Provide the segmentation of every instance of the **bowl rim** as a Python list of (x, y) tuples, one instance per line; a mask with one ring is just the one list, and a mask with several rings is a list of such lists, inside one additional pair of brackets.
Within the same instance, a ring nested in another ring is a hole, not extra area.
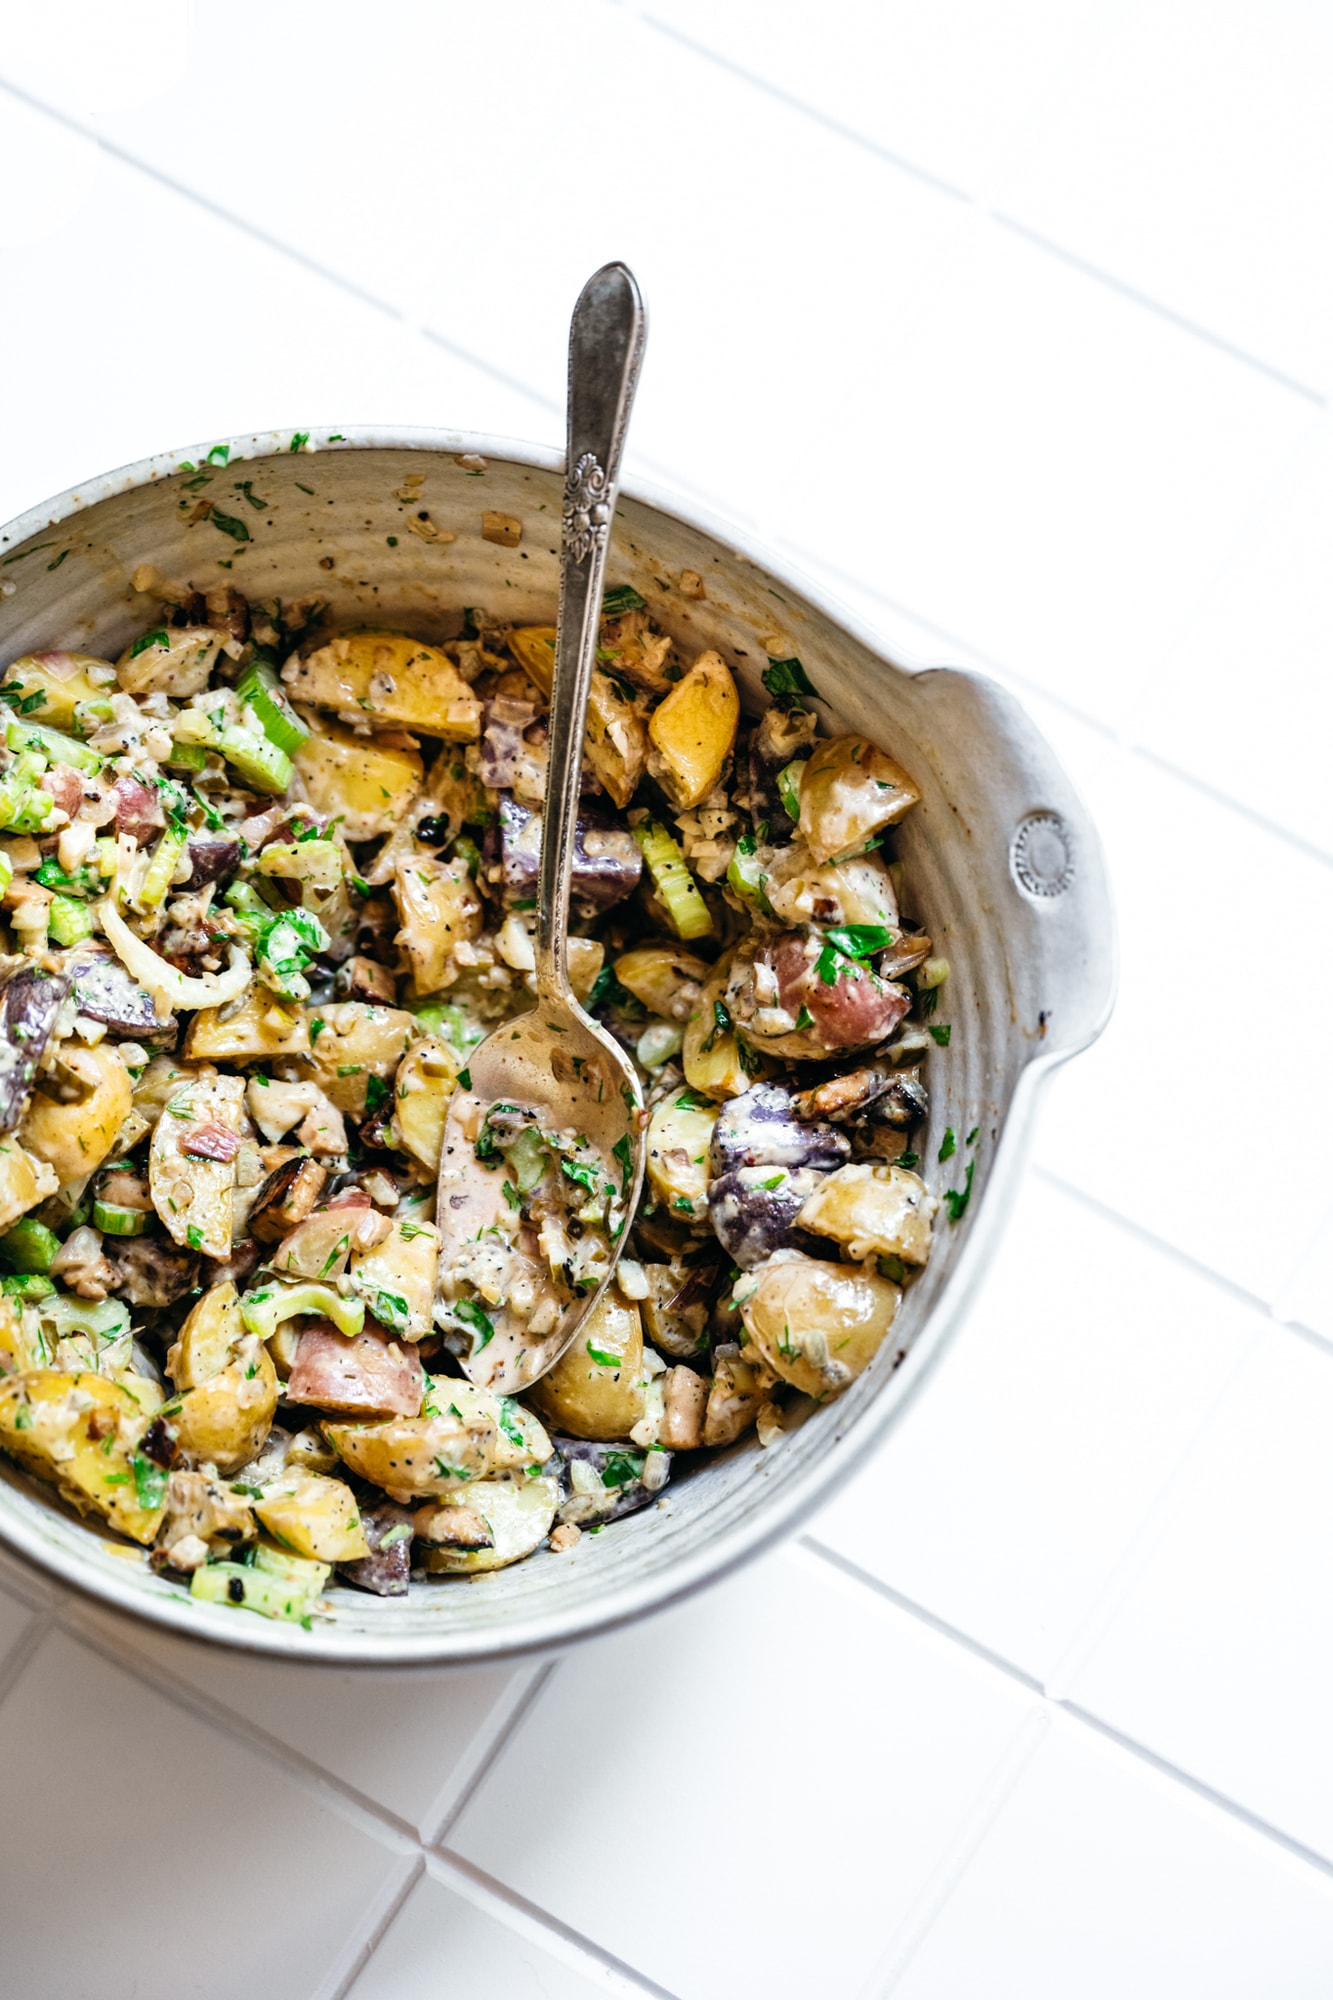
[[(253, 1617), (217, 1626), (204, 1607), (184, 1597), (146, 1592), (93, 1563), (72, 1573), (26, 1524), (0, 1502), (0, 1543), (64, 1588), (129, 1619), (146, 1621), (194, 1644), (307, 1665), (387, 1671), (435, 1671), (552, 1654), (680, 1602), (793, 1534), (829, 1493), (832, 1450), (806, 1468), (756, 1514), (638, 1579), (619, 1580), (607, 1597), (578, 1608), (517, 1615), (497, 1632), (447, 1626), (437, 1634), (343, 1635), (337, 1620), (310, 1630)], [(902, 1360), (871, 1400), (829, 1442), (838, 1449), (836, 1476), (844, 1479), (859, 1470), (913, 1404), (979, 1287), (1016, 1191), (1033, 1111), (1041, 1088), (1055, 1068), (1097, 1039), (1114, 1006), (1117, 979), (1113, 913), (1110, 969), (1102, 1002), (1073, 1037), (1034, 1048), (1021, 1069), (996, 1143), (986, 1189), (953, 1271)], [(386, 449), (493, 459), (557, 474), (565, 467), (564, 449), (496, 434), (421, 427), (363, 425), (311, 442), (324, 427), (272, 429), (157, 453), (74, 485), (0, 526), (0, 552), (126, 491), (163, 480), (226, 446), (226, 465), (290, 453)], [(622, 482), (620, 496), (714, 539), (748, 564), (789, 583), (810, 605), (893, 671), (915, 677), (938, 669), (886, 649), (880, 634), (795, 562), (674, 488), (632, 478)], [(1020, 705), (1011, 705), (1053, 764), (1056, 760)], [(986, 675), (962, 668), (949, 671), (990, 688), (1000, 686)], [(1079, 838), (1099, 844), (1085, 812)]]

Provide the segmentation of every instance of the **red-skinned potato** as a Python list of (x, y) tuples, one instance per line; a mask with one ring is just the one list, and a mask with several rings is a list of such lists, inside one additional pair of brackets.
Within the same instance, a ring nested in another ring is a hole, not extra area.
[(352, 1415), (416, 1416), (421, 1407), (425, 1374), (417, 1350), (370, 1326), (350, 1340), (337, 1332), (327, 1320), (308, 1323), (298, 1338), (296, 1358), (287, 1383), (287, 1396), (296, 1403)]

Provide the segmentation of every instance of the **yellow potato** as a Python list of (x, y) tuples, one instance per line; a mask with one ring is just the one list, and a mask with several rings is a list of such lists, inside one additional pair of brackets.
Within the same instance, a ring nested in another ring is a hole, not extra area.
[(180, 1052), (186, 1060), (224, 1064), (310, 1054), (309, 1027), (300, 1007), (277, 999), (267, 987), (255, 982), (241, 999), (221, 1008), (202, 1009), (193, 1016)]
[(202, 692), (207, 686), (224, 634), (207, 626), (163, 628), (151, 635), (153, 643), (145, 645), (141, 639), (125, 650), (115, 668), (121, 690), (134, 696), (158, 692), (180, 698)]
[[(4, 670), (3, 687), (11, 693), (21, 695), (22, 719), (51, 726), (78, 735), (75, 712), (77, 704), (106, 697), (113, 670), (110, 664), (92, 655), (54, 652), (23, 656)], [(103, 678), (90, 679), (90, 669), (103, 670)]]
[(819, 864), (858, 853), (874, 835), (903, 816), (921, 798), (918, 789), (904, 769), (863, 736), (849, 735), (818, 743), (800, 775), (799, 834)]
[(362, 712), (372, 724), (416, 730), (422, 734), (460, 741), (474, 741), (480, 734), (481, 705), (448, 656), (437, 648), (403, 634), (381, 631), (341, 633), (303, 659), (294, 658), (283, 668), (283, 678), (293, 698), (344, 713)]
[(509, 650), (519, 662), (527, 676), (542, 693), (549, 696), (553, 685), (556, 628), (543, 626), (517, 627), (508, 634), (507, 643)]
[(186, 1318), (166, 1356), (167, 1371), (178, 1392), (191, 1391), (217, 1376), (227, 1365), (235, 1347), (245, 1336), (236, 1286), (229, 1281), (213, 1287), (199, 1299)]
[(765, 1374), (743, 1358), (739, 1351), (720, 1348), (716, 1352), (714, 1372), (708, 1387), (703, 1417), (702, 1443), (708, 1448), (733, 1443), (754, 1422), (764, 1395)]
[(351, 1470), (402, 1502), (461, 1493), (470, 1485), (496, 1469), (501, 1412), (496, 1398), (481, 1405), (458, 1395), (461, 1385), (450, 1378), (429, 1378), (421, 1416), (395, 1417), (376, 1423), (325, 1423), (325, 1435)]
[(762, 1362), (785, 1381), (819, 1400), (841, 1393), (873, 1357), (891, 1327), (901, 1298), (900, 1288), (888, 1280), (857, 1267), (814, 1260), (795, 1253), (781, 1251), (738, 1285), (743, 1321), (750, 1337), (745, 1356)]
[(594, 669), (591, 682), (585, 743), (585, 752), (596, 774), (618, 808), (627, 808), (645, 770), (648, 737), (641, 713), (616, 682), (599, 669)]
[(708, 978), (711, 969), (706, 962), (681, 949), (668, 944), (637, 947), (621, 955), (615, 962), (613, 969), (617, 980), (653, 1014), (667, 1020), (680, 1021), (687, 1019), (699, 997), (698, 990)]
[(835, 864), (817, 865), (799, 840), (777, 851), (762, 887), (775, 916), (793, 927), (811, 923), (823, 925), (863, 924), (896, 927), (898, 922), (897, 900), (889, 870), (877, 851)]
[(932, 1218), (940, 1205), (917, 1174), (893, 1164), (859, 1162), (841, 1167), (826, 1176), (803, 1206), (796, 1220), (801, 1226), (842, 1243), (857, 1262), (874, 1255), (895, 1256), (914, 1265), (923, 1265), (930, 1255)]
[(253, 1503), (257, 1518), (282, 1547), (301, 1557), (331, 1563), (355, 1560), (369, 1553), (357, 1502), (345, 1482), (316, 1473), (291, 1473), (266, 1489), (263, 1497)]
[(90, 1048), (67, 1042), (61, 1053), (61, 1074), (82, 1094), (65, 1103), (41, 1089), (36, 1090), (18, 1132), (23, 1148), (50, 1166), (62, 1185), (88, 1174), (108, 1156), (132, 1107), (132, 1081), (115, 1047), (106, 1042)]
[(646, 1136), (646, 1173), (653, 1195), (673, 1214), (688, 1220), (705, 1219), (708, 1212), (709, 1150), (717, 1113), (713, 1108), (702, 1108), (691, 1102), (693, 1093), (688, 1089), (661, 1099), (652, 1112)]
[(454, 947), (479, 937), (483, 923), (482, 905), (464, 859), (445, 860), (420, 856), (402, 856), (397, 863), (393, 890), (402, 926), (396, 941), (404, 948), (410, 963), (416, 994), (435, 993), (451, 984), (459, 972)]
[(431, 1573), (474, 1574), (494, 1570), (527, 1557), (539, 1547), (551, 1529), (559, 1499), (558, 1483), (550, 1477), (483, 1481), (466, 1494), (464, 1504), (468, 1514), (481, 1520), (491, 1536), (491, 1546), (485, 1548), (431, 1547), (423, 1555), (423, 1565)]
[(685, 1025), (681, 1060), (688, 1085), (719, 1100), (740, 1095), (767, 1072), (763, 1061), (750, 1049), (744, 1054), (733, 1030), (719, 1026), (714, 1006), (724, 1001), (731, 965), (731, 954), (727, 954), (715, 967)]
[(648, 732), (655, 753), (650, 767), (679, 810), (687, 810), (699, 804), (718, 785), (735, 741), (741, 710), (733, 675), (717, 652), (703, 652), (692, 668), (652, 713)]
[(0, 1384), (0, 1444), (23, 1468), (54, 1484), (62, 1496), (82, 1512), (96, 1512), (124, 1534), (145, 1545), (153, 1540), (165, 1508), (167, 1474), (136, 1452), (150, 1417), (123, 1385), (92, 1372), (39, 1370), (12, 1377)]
[(550, 1424), (579, 1438), (603, 1441), (624, 1437), (645, 1413), (642, 1328), (637, 1306), (625, 1303), (614, 1291), (608, 1291), (584, 1322), (573, 1342), (553, 1368), (528, 1390), (528, 1400)]
[(173, 1419), (182, 1455), (193, 1464), (212, 1462), (223, 1476), (238, 1472), (259, 1454), (271, 1428), (279, 1392), (277, 1373), (267, 1351), (257, 1336), (246, 1336), (237, 1348), (234, 1358), (216, 1374), (185, 1394)]
[(7, 1229), (33, 1206), (56, 1193), (59, 1183), (54, 1172), (44, 1160), (33, 1160), (12, 1135), (0, 1139), (0, 1231)]
[(304, 718), (312, 731), (293, 759), (308, 802), (318, 811), (341, 819), (342, 832), (349, 841), (362, 841), (391, 831), (407, 812), (420, 789), (424, 766), (417, 751), (383, 746), (340, 725), (307, 713)]
[(410, 1340), (420, 1340), (430, 1333), (439, 1246), (435, 1227), (424, 1222), (394, 1221), (387, 1237), (368, 1252), (353, 1248), (350, 1265), (351, 1280), (367, 1308), (391, 1334)]
[[(311, 1077), (339, 1110), (358, 1118), (364, 1115), (369, 1078), (373, 1075), (387, 1081), (410, 1045), (416, 1026), (416, 1018), (406, 1011), (372, 1003), (347, 1001), (307, 1009), (311, 1029), (312, 1059)], [(315, 1022), (324, 1024), (316, 1033)]]
[(457, 1057), (447, 1042), (436, 1036), (428, 1036), (417, 1042), (399, 1064), (394, 1084), (394, 1108), (393, 1121), (397, 1137), (408, 1151), (433, 1173), (438, 1170), (445, 1122), (458, 1071)]
[(176, 1244), (219, 1259), (230, 1254), (234, 1220), (233, 1195), (237, 1181), (237, 1158), (224, 1161), (184, 1151), (201, 1127), (216, 1125), (238, 1136), (245, 1130), (244, 1079), (234, 1075), (199, 1074), (179, 1084), (167, 1101), (155, 1127), (149, 1151), (149, 1182), (154, 1208)]

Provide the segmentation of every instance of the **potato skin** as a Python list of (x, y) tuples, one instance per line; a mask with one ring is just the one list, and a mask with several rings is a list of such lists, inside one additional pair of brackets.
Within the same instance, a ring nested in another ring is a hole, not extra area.
[(132, 1105), (132, 1083), (115, 1047), (104, 1043), (84, 1048), (67, 1044), (62, 1050), (62, 1063), (88, 1088), (89, 1096), (65, 1105), (37, 1090), (19, 1129), (20, 1142), (27, 1151), (50, 1166), (63, 1186), (98, 1167), (110, 1152)]
[(339, 1479), (312, 1473), (299, 1473), (283, 1477), (253, 1503), (256, 1516), (278, 1543), (301, 1557), (330, 1563), (357, 1560), (370, 1553), (357, 1504), (349, 1487)]
[(225, 1008), (203, 1008), (193, 1016), (180, 1051), (185, 1061), (224, 1063), (309, 1055), (310, 1047), (308, 1022), (300, 1007), (280, 1001), (268, 988), (256, 983), (239, 1002)]
[[(592, 1441), (623, 1439), (644, 1414), (642, 1326), (638, 1309), (609, 1290), (581, 1326), (573, 1342), (552, 1369), (528, 1390), (527, 1400), (550, 1424), (577, 1437)], [(596, 1354), (610, 1357), (605, 1361), (596, 1360)]]
[(817, 744), (801, 775), (799, 833), (817, 862), (823, 864), (854, 853), (879, 831), (901, 818), (920, 798), (919, 791), (906, 771), (865, 737), (850, 734)]
[(840, 1393), (868, 1364), (891, 1328), (902, 1295), (899, 1287), (865, 1268), (816, 1260), (784, 1250), (750, 1274), (756, 1286), (740, 1307), (750, 1342), (744, 1350), (747, 1359), (758, 1360), (795, 1387), (820, 1400)]
[(896, 1256), (917, 1266), (926, 1263), (931, 1250), (931, 1223), (939, 1203), (915, 1173), (890, 1163), (861, 1162), (841, 1167), (824, 1180), (800, 1209), (800, 1225), (846, 1245), (852, 1258), (860, 1260), (876, 1254)]
[(234, 1357), (222, 1370), (185, 1394), (173, 1419), (182, 1456), (196, 1464), (212, 1462), (223, 1476), (239, 1471), (259, 1454), (268, 1435), (276, 1409), (279, 1390), (277, 1374), (267, 1350), (255, 1336), (245, 1336)]
[(448, 1378), (429, 1378), (421, 1416), (360, 1424), (326, 1423), (325, 1434), (349, 1468), (401, 1502), (459, 1494), (494, 1470), (499, 1429), (498, 1411), (455, 1394), (456, 1385)]
[(219, 1374), (228, 1365), (233, 1349), (245, 1334), (236, 1286), (228, 1280), (213, 1287), (198, 1300), (183, 1323), (166, 1357), (167, 1371), (177, 1390), (184, 1392), (195, 1389)]
[(678, 809), (687, 810), (699, 804), (718, 784), (735, 742), (741, 709), (734, 678), (719, 654), (707, 650), (653, 712), (648, 731), (653, 750), (651, 768)]

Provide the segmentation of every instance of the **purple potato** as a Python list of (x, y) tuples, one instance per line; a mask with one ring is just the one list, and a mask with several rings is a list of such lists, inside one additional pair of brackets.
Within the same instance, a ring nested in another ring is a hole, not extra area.
[(193, 891), (234, 874), (240, 863), (240, 846), (239, 841), (202, 835), (190, 838), (188, 850), (192, 870), (184, 889)]
[(21, 1122), (38, 1066), (44, 1053), (61, 1006), (70, 991), (71, 979), (68, 972), (52, 972), (30, 964), (20, 964), (0, 990), (0, 1043), (7, 1051), (0, 1077), (0, 1131), (11, 1131)]
[(795, 1114), (791, 1092), (778, 1083), (760, 1083), (722, 1105), (711, 1139), (710, 1168), (715, 1178), (749, 1167), (833, 1169), (846, 1163), (852, 1153), (848, 1139), (826, 1123), (800, 1123)]
[(714, 1179), (708, 1188), (709, 1216), (716, 1237), (736, 1265), (747, 1270), (782, 1248), (795, 1248), (817, 1257), (828, 1245), (794, 1224), (800, 1209), (825, 1176), (807, 1166), (789, 1170), (767, 1164), (740, 1168)]
[[(642, 856), (631, 834), (608, 810), (587, 802), (580, 809), (576, 825), (571, 894), (581, 916), (601, 913), (634, 892), (642, 873)], [(505, 903), (536, 901), (541, 851), (541, 813), (504, 794), (498, 801), (496, 818), (487, 835), (482, 878), (497, 887)]]
[(358, 1587), (383, 1597), (400, 1597), (408, 1594), (412, 1541), (413, 1513), (408, 1508), (387, 1502), (374, 1508), (361, 1508), (361, 1521), (370, 1552), (367, 1556), (337, 1565), (339, 1576)]
[(134, 980), (118, 960), (103, 952), (89, 953), (85, 951), (72, 959), (69, 966), (80, 1013), (105, 1025), (110, 1033), (150, 1044), (173, 1040), (177, 1024), (174, 1014), (161, 1020), (157, 1015), (152, 995)]
[[(543, 1473), (558, 1477), (563, 1498), (556, 1519), (578, 1525), (616, 1520), (650, 1505), (667, 1484), (674, 1454), (655, 1447), (648, 1452), (630, 1442), (602, 1443), (560, 1435), (553, 1436), (554, 1455), (543, 1468)], [(584, 1494), (573, 1487), (569, 1467), (576, 1462), (590, 1466), (597, 1477), (597, 1490)], [(653, 1484), (644, 1483), (644, 1472), (649, 1471)]]

